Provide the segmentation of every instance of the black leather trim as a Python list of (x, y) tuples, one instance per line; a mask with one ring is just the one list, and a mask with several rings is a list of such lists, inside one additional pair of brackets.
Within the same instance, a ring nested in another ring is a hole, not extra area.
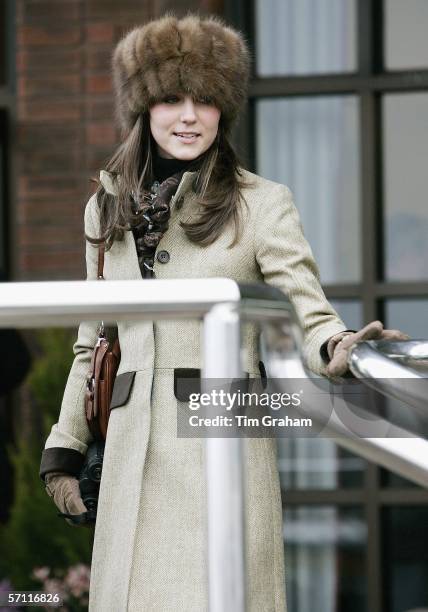
[[(330, 338), (329, 338), (321, 345), (320, 350), (320, 355), (324, 363), (327, 364), (330, 362), (330, 357), (329, 359), (327, 348)], [(342, 331), (344, 332), (349, 332), (356, 333), (355, 330), (351, 330), (347, 329)], [(342, 332), (338, 332), (338, 333), (342, 333)]]
[(267, 386), (267, 374), (265, 366), (263, 362), (261, 361), (260, 360), (258, 365), (262, 383), (262, 387), (264, 390)]
[[(174, 368), (174, 394), (177, 400), (183, 402), (188, 402), (190, 398), (190, 394), (194, 393), (201, 394), (201, 370), (194, 368)], [(265, 378), (262, 376), (266, 374), (263, 362), (259, 362), (259, 367), (263, 382), (263, 388), (265, 388)], [(249, 379), (249, 372), (244, 372), (243, 380)], [(246, 389), (240, 389), (245, 392), (248, 388), (248, 383)], [(263, 371), (260, 367), (261, 363), (263, 367)], [(241, 381), (235, 381), (238, 383)]]
[(131, 370), (130, 372), (125, 372), (117, 376), (114, 383), (111, 401), (110, 406), (110, 410), (118, 407), (124, 405), (128, 401), (129, 397), (133, 384), (136, 372)]
[(174, 394), (177, 400), (184, 402), (189, 401), (190, 394), (195, 393), (201, 394), (201, 381), (200, 383), (201, 373), (200, 369), (190, 368), (176, 368), (174, 371)]
[(51, 447), (53, 448), (44, 449), (42, 453), (41, 463), (39, 473), (40, 477), (44, 480), (45, 476), (48, 472), (63, 472), (74, 476), (78, 476), (83, 465), (85, 457), (83, 454), (76, 450), (62, 447)]
[(329, 340), (327, 340), (321, 345), (320, 350), (320, 355), (322, 359), (325, 364), (328, 364), (330, 360), (328, 355), (327, 348)]

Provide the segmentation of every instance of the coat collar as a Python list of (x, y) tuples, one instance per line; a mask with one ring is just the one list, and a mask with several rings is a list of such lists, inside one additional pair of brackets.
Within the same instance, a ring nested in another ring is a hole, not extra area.
[[(142, 279), (134, 237), (131, 231), (124, 231), (124, 240), (113, 242), (112, 250), (117, 256), (108, 259), (108, 269), (109, 278), (130, 280), (131, 279)], [(183, 175), (176, 192), (171, 200), (170, 207), (171, 211), (177, 201), (191, 191), (197, 172), (185, 172)], [(120, 176), (116, 177), (102, 169), (99, 176), (100, 181), (106, 192), (117, 197), (117, 181), (120, 181)]]
[[(170, 206), (172, 211), (173, 206), (179, 199), (184, 197), (191, 189), (197, 173), (196, 171), (188, 172), (184, 172), (179, 185), (174, 195), (171, 200)], [(110, 173), (104, 170), (101, 170), (99, 176), (100, 183), (102, 184), (106, 192), (117, 197), (118, 193), (117, 184), (120, 183), (121, 177), (119, 176), (115, 177)]]

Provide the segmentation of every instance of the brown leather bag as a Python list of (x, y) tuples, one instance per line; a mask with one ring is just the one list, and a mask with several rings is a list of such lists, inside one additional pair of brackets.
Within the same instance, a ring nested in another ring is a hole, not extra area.
[[(87, 383), (84, 402), (88, 426), (95, 440), (106, 440), (108, 423), (110, 412), (110, 406), (114, 383), (121, 356), (118, 337), (111, 348), (106, 336), (103, 322), (101, 322), (98, 332), (98, 338), (93, 350), (90, 371), (87, 377)], [(105, 249), (104, 245), (100, 245), (98, 255), (98, 279), (103, 281), (104, 255)]]

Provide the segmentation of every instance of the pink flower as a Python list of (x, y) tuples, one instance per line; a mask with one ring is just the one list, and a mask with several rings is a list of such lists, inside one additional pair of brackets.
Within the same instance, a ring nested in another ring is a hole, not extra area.
[(89, 593), (90, 573), (90, 568), (83, 564), (78, 564), (69, 568), (64, 580), (64, 584), (67, 586), (71, 593), (74, 597), (78, 598), (85, 594)]
[(43, 586), (46, 593), (52, 593), (57, 594), (64, 600), (68, 599), (69, 595), (65, 586), (63, 582), (59, 579), (55, 578), (46, 579)]
[(50, 568), (46, 566), (41, 566), (43, 567), (35, 567), (32, 573), (32, 577), (40, 581), (40, 582), (44, 582), (47, 577), (48, 579), (48, 577), (50, 573)]
[[(69, 608), (66, 602), (73, 601), (86, 609), (88, 605), (88, 601), (90, 578), (90, 567), (83, 564), (76, 564), (65, 571), (61, 569), (52, 570), (48, 567), (37, 567), (33, 569), (32, 577), (41, 582), (45, 593), (54, 593), (59, 595), (64, 602), (64, 606), (58, 609), (58, 612), (68, 612)], [(46, 610), (51, 608), (42, 605), (41, 607)]]

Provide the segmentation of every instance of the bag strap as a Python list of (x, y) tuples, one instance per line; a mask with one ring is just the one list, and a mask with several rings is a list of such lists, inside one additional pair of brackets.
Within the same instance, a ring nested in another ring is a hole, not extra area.
[[(98, 249), (97, 279), (98, 280), (105, 280), (103, 275), (104, 265), (105, 247), (105, 243), (100, 243)], [(116, 337), (113, 346), (114, 352), (117, 357), (118, 353), (120, 356), (120, 351), (118, 337)], [(98, 337), (105, 337), (105, 333), (104, 322), (101, 320)]]
[[(97, 280), (105, 280), (103, 275), (104, 263), (105, 247), (105, 243), (100, 243), (98, 249), (98, 255), (97, 276)], [(104, 338), (105, 333), (104, 322), (101, 320), (98, 333), (99, 337), (103, 336)]]
[[(97, 280), (105, 280), (103, 274), (104, 265), (105, 247), (105, 243), (99, 243), (98, 254), (97, 278)], [(114, 354), (116, 358), (120, 358), (120, 349), (119, 340), (117, 336), (114, 341), (112, 349), (111, 349)], [(104, 324), (102, 323), (101, 327), (104, 334)]]
[(98, 261), (97, 278), (100, 280), (104, 280), (103, 272), (104, 264), (105, 244), (101, 243), (98, 248)]

